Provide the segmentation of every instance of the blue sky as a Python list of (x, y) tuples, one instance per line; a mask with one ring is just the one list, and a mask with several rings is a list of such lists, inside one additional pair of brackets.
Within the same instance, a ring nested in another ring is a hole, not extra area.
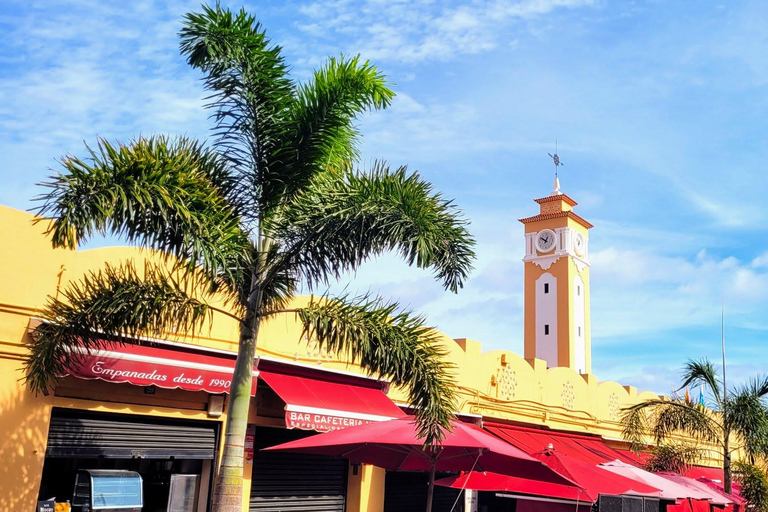
[[(390, 109), (359, 120), (364, 137), (364, 165), (377, 157), (417, 169), (466, 211), (478, 242), (478, 268), (462, 293), (451, 297), (426, 274), (408, 268), (390, 256), (362, 268), (348, 289), (380, 292), (428, 315), (429, 322), (452, 336), (481, 340), (486, 350), (504, 348), (522, 353), (523, 229), (517, 219), (538, 212), (533, 199), (549, 193), (552, 177), (551, 153), (558, 138), (563, 190), (580, 203), (576, 211), (591, 221), (593, 370), (596, 376), (665, 393), (677, 382), (680, 365), (689, 357), (719, 359), (721, 300), (724, 296), (730, 376), (737, 380), (768, 369), (765, 341), (768, 336), (768, 244), (765, 167), (768, 106), (768, 4), (763, 2), (551, 0), (484, 1), (372, 0), (284, 1), (241, 3), (262, 21), (274, 41), (280, 43), (298, 81), (330, 55), (359, 53), (379, 66), (399, 93)], [(93, 142), (97, 135), (123, 141), (139, 134), (172, 133), (206, 137), (209, 126), (199, 77), (179, 58), (176, 35), (181, 15), (200, 2), (4, 1), (0, 7), (0, 203), (26, 210), (39, 190), (35, 187), (65, 153), (83, 154), (83, 141)]]

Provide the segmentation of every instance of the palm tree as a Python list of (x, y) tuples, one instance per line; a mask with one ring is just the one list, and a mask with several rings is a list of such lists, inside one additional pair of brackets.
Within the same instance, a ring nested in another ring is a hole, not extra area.
[(723, 458), (724, 488), (729, 494), (732, 490), (731, 456), (736, 450), (743, 449), (747, 457), (753, 461), (768, 453), (768, 411), (763, 400), (768, 392), (768, 377), (755, 377), (744, 384), (727, 391), (711, 362), (703, 358), (699, 361), (689, 360), (684, 367), (682, 389), (691, 386), (702, 386), (714, 402), (711, 410), (686, 398), (664, 398), (649, 400), (625, 409), (622, 418), (624, 438), (631, 442), (635, 449), (639, 449), (649, 434), (658, 444), (671, 439), (676, 435), (686, 436), (696, 441), (703, 441), (717, 446)]
[[(72, 248), (96, 235), (119, 235), (130, 243), (167, 254), (166, 262), (138, 268), (130, 262), (90, 273), (49, 302), (26, 364), (30, 388), (45, 392), (74, 357), (70, 347), (100, 348), (108, 338), (119, 342), (171, 332), (193, 332), (216, 311), (238, 320), (240, 327), (238, 355), (229, 397), (223, 456), (214, 487), (214, 511), (241, 510), (243, 448), (250, 397), (252, 365), (261, 321), (279, 313), (295, 312), (308, 334), (326, 347), (405, 388), (416, 411), (419, 433), (427, 444), (437, 444), (454, 413), (453, 375), (423, 318), (401, 309), (397, 303), (370, 296), (314, 299), (305, 307), (287, 310), (288, 301), (301, 285), (310, 290), (323, 288), (370, 257), (394, 250), (410, 265), (431, 270), (447, 290), (458, 292), (472, 267), (474, 243), (462, 214), (417, 174), (378, 161), (366, 172), (355, 169), (359, 135), (353, 121), (366, 110), (387, 108), (393, 95), (380, 71), (358, 58), (332, 58), (303, 85), (290, 80), (279, 46), (272, 45), (259, 24), (248, 13), (205, 7), (184, 17), (180, 47), (189, 64), (203, 73), (215, 124), (210, 147), (185, 137), (152, 136), (116, 145), (100, 138), (84, 159), (69, 155), (61, 160), (64, 171), (48, 179), (38, 214), (51, 220), (48, 231), (54, 246)], [(214, 308), (213, 298), (226, 298), (228, 308)]]

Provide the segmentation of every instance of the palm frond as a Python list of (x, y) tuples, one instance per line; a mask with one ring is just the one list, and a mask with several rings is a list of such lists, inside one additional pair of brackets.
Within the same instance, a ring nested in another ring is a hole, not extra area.
[(710, 442), (719, 442), (721, 437), (721, 427), (710, 411), (701, 409), (698, 405), (679, 399), (664, 400), (660, 399), (655, 399), (636, 404), (624, 410), (622, 418), (624, 438), (636, 445), (642, 442), (645, 435), (651, 436), (657, 443), (661, 443), (676, 434), (684, 434), (694, 439)]
[(754, 379), (749, 382), (733, 390), (727, 397), (722, 410), (728, 429), (736, 433), (743, 444), (747, 454), (753, 457), (757, 455), (768, 453), (768, 411), (762, 399), (761, 391), (765, 383), (758, 379)]
[(702, 384), (707, 387), (714, 397), (719, 408), (721, 406), (722, 396), (722, 386), (716, 370), (711, 362), (707, 359), (695, 360), (689, 359), (684, 365), (682, 373), (683, 382), (679, 389), (682, 389), (690, 385), (697, 385)]
[(85, 160), (74, 156), (64, 158), (62, 163), (67, 172), (52, 177), (41, 185), (50, 190), (37, 198), (43, 203), (35, 210), (38, 215), (53, 218), (48, 231), (54, 247), (74, 248), (97, 234), (122, 236), (130, 242), (174, 255), (191, 269), (199, 264), (210, 277), (229, 270), (233, 260), (241, 259), (250, 246), (247, 234), (241, 228), (239, 215), (226, 196), (232, 184), (225, 164), (216, 154), (201, 147), (198, 142), (185, 138), (152, 137), (138, 139), (127, 145), (114, 145), (100, 138), (97, 149), (87, 148), (91, 158)]
[(397, 303), (388, 304), (377, 298), (360, 297), (354, 300), (345, 299), (314, 301), (297, 313), (307, 335), (332, 352), (345, 355), (349, 361), (356, 361), (372, 374), (391, 380), (393, 384), (405, 387), (408, 391), (410, 403), (415, 407), (419, 436), (424, 439), (425, 445), (439, 443), (443, 436), (443, 429), (450, 429), (450, 422), (454, 415), (456, 394), (451, 365), (445, 360), (446, 352), (437, 343), (435, 332), (424, 325), (422, 318), (400, 310)]
[(670, 400), (654, 408), (652, 413), (653, 423), (652, 433), (657, 443), (661, 442), (677, 433), (683, 433), (694, 439), (711, 442), (718, 442), (721, 435), (715, 420), (707, 410), (703, 410), (696, 404), (681, 400)]
[(764, 398), (768, 393), (768, 375), (762, 375), (758, 376), (754, 376), (749, 379), (745, 385), (743, 389), (751, 394), (761, 398)]
[(342, 57), (331, 58), (325, 66), (315, 72), (312, 80), (298, 88), (297, 97), (291, 112), (291, 124), (296, 132), (291, 136), (295, 144), (290, 158), (285, 159), (282, 166), (274, 168), (265, 181), (265, 191), (265, 196), (270, 198), (289, 197), (305, 187), (316, 174), (341, 167), (344, 162), (356, 160), (359, 156), (357, 145), (358, 133), (353, 123), (355, 118), (367, 110), (383, 109), (389, 106), (394, 95), (393, 91), (388, 87), (384, 76), (369, 61), (361, 62), (359, 56), (349, 59)]
[(191, 295), (190, 290), (195, 288), (195, 283), (184, 281), (185, 276), (175, 275), (160, 267), (147, 263), (141, 272), (130, 261), (120, 266), (108, 266), (103, 270), (87, 274), (79, 281), (70, 283), (61, 293), (61, 299), (50, 298), (41, 316), (43, 322), (35, 328), (29, 357), (25, 363), (27, 382), (34, 391), (46, 391), (69, 366), (78, 360), (78, 353), (74, 348), (81, 347), (87, 350), (97, 350), (112, 342), (120, 343), (144, 336), (159, 336), (168, 332), (191, 333), (200, 328), (211, 313), (210, 307), (202, 300)]
[(645, 440), (646, 436), (650, 435), (650, 431), (648, 419), (651, 409), (655, 404), (647, 401), (633, 405), (622, 410), (621, 420), (623, 428), (622, 435), (625, 440), (629, 441), (630, 445), (630, 449), (638, 453), (647, 447)]
[(645, 464), (644, 469), (651, 472), (671, 471), (680, 474), (686, 474), (688, 468), (699, 460), (703, 454), (702, 450), (694, 446), (678, 443), (656, 445), (651, 451), (651, 457)]
[(310, 287), (338, 278), (342, 272), (356, 269), (366, 258), (391, 250), (397, 251), (409, 265), (432, 269), (436, 279), (441, 280), (445, 288), (455, 292), (462, 287), (471, 269), (475, 256), (473, 250), (474, 240), (467, 230), (467, 222), (451, 201), (446, 200), (416, 173), (409, 174), (404, 166), (392, 172), (385, 163), (376, 163), (372, 171), (366, 174), (347, 171), (342, 174), (327, 173), (315, 178), (307, 191), (296, 198), (285, 210), (284, 215), (268, 227), (273, 237), (282, 241), (284, 249), (282, 266), (291, 266), (297, 269)]
[(234, 165), (239, 172), (243, 188), (250, 191), (253, 205), (264, 206), (263, 189), (271, 181), (270, 170), (291, 159), (286, 153), (292, 142), (290, 124), (286, 121), (294, 101), (295, 86), (287, 75), (287, 69), (279, 46), (271, 44), (260, 24), (242, 9), (236, 14), (217, 5), (212, 8), (203, 5), (201, 13), (189, 13), (185, 15), (180, 33), (180, 50), (191, 66), (203, 71), (205, 87), (211, 92), (209, 107), (213, 110), (215, 145)]

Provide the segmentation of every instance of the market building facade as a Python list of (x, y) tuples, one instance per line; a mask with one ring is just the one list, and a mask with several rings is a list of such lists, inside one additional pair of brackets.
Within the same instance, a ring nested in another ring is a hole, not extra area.
[[(27, 213), (0, 206), (0, 357), (0, 458), (0, 509), (33, 511), (39, 499), (71, 500), (76, 475), (86, 470), (135, 472), (143, 476), (145, 510), (167, 510), (169, 500), (184, 500), (183, 510), (205, 512), (209, 508), (212, 480), (218, 461), (226, 415), (226, 396), (238, 339), (236, 321), (218, 313), (196, 335), (185, 337), (170, 333), (162, 339), (143, 340), (84, 356), (47, 396), (32, 394), (23, 382), (23, 366), (32, 329), (49, 296), (57, 296), (66, 284), (110, 264), (157, 258), (156, 254), (122, 246), (81, 251), (54, 249), (44, 234), (45, 224)], [(525, 357), (506, 351), (483, 352), (480, 342), (439, 335), (457, 372), (460, 402), (458, 412), (463, 420), (487, 425), (516, 443), (554, 443), (611, 457), (631, 457), (621, 439), (620, 409), (657, 395), (613, 382), (600, 382), (591, 372), (589, 297), (589, 223), (574, 212), (575, 201), (558, 190), (538, 201), (540, 213), (525, 219)], [(276, 510), (276, 504), (295, 510), (361, 511), (408, 510), (406, 503), (422, 490), (421, 475), (401, 475), (339, 459), (261, 452), (262, 448), (318, 432), (402, 416), (408, 411), (403, 391), (366, 375), (358, 366), (335, 358), (304, 337), (294, 315), (286, 314), (266, 322), (259, 334), (245, 460), (244, 510)], [(439, 497), (452, 502), (457, 493), (449, 489), (436, 496), (436, 510), (440, 510)]]

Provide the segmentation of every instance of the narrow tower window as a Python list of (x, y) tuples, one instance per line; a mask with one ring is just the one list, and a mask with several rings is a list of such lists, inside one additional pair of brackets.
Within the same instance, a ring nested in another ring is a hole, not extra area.
[(544, 283), (544, 292), (545, 294), (549, 293), (549, 283)]
[(549, 324), (545, 324), (544, 327), (544, 333), (545, 335), (549, 335)]
[(577, 286), (577, 295), (580, 296), (581, 289), (580, 286)]
[(578, 330), (578, 336), (581, 336), (581, 328), (579, 325)]

